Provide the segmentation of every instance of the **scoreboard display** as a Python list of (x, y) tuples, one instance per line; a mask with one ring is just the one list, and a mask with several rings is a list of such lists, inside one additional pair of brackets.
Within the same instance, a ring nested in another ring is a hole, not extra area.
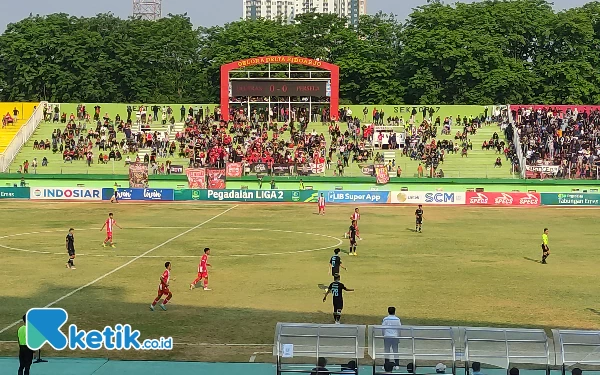
[(283, 97), (306, 96), (321, 97), (330, 96), (331, 89), (329, 81), (322, 81), (282, 80), (251, 80), (230, 80), (230, 96), (236, 97), (240, 96), (244, 97), (255, 96), (276, 96)]

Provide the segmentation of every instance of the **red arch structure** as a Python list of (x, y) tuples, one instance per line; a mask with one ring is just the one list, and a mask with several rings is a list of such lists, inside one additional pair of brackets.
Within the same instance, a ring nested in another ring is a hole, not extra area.
[(339, 87), (340, 71), (339, 66), (315, 59), (302, 57), (286, 56), (265, 56), (236, 61), (221, 66), (221, 112), (223, 120), (229, 121), (229, 75), (231, 71), (255, 65), (278, 64), (285, 64), (302, 65), (325, 70), (330, 72), (331, 89), (330, 106), (330, 117), (337, 119), (339, 107)]

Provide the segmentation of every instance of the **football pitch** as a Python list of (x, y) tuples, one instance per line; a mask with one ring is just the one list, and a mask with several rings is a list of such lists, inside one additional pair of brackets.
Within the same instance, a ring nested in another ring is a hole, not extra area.
[[(157, 359), (207, 361), (269, 361), (276, 322), (332, 323), (332, 301), (322, 302), (324, 289), (332, 280), (328, 273), (328, 260), (337, 246), (347, 253), (349, 241), (344, 239), (353, 207), (328, 205), (325, 217), (316, 215), (316, 205), (63, 203), (3, 202), (0, 220), (0, 240), (2, 295), (0, 310), (0, 356), (14, 356), (18, 320), (30, 307), (63, 307), (69, 314), (68, 324), (77, 324), (79, 329), (97, 329), (127, 323), (141, 331), (143, 338), (173, 337), (175, 345), (171, 352), (45, 352), (47, 356), (89, 356), (116, 359)], [(391, 304), (404, 324), (425, 325), (482, 326), (600, 329), (598, 220), (600, 211), (591, 209), (503, 209), (468, 207), (425, 207), (423, 234), (414, 233), (414, 207), (361, 207), (360, 233), (364, 240), (358, 242), (358, 257), (343, 256), (342, 282), (357, 291), (345, 294), (342, 324), (379, 324)], [(172, 261), (172, 299), (166, 310), (149, 311), (166, 261)], [(210, 291), (188, 289), (196, 275), (199, 259), (204, 247), (211, 247)], [(110, 211), (123, 229), (115, 229), (116, 250), (100, 246), (105, 235), (100, 229)], [(65, 237), (70, 227), (75, 228), (76, 270), (66, 269)], [(541, 236), (544, 226), (549, 228), (551, 255), (546, 266), (539, 263)]]

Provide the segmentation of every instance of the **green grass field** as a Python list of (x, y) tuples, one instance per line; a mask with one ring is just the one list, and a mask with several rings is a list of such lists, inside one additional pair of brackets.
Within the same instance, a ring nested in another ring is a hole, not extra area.
[[(343, 239), (352, 206), (329, 206), (325, 217), (316, 216), (314, 205), (137, 204), (37, 203), (2, 203), (0, 242), (3, 265), (0, 276), (4, 283), (0, 308), (0, 331), (17, 321), (29, 308), (50, 305), (67, 309), (70, 322), (86, 329), (101, 329), (108, 324), (129, 323), (145, 337), (173, 336), (176, 344), (174, 351), (158, 353), (126, 352), (46, 352), (46, 356), (85, 356), (139, 359), (171, 359), (205, 361), (245, 361), (256, 352), (258, 361), (268, 361), (276, 322), (331, 323), (331, 301), (321, 302), (323, 285), (329, 284), (328, 261), (335, 246), (347, 250), (348, 241)], [(600, 210), (460, 208), (425, 207), (424, 234), (414, 233), (414, 207), (362, 207), (361, 236), (357, 257), (342, 256), (348, 271), (342, 273), (342, 281), (357, 292), (346, 294), (342, 323), (379, 324), (389, 305), (395, 305), (404, 324), (435, 325), (598, 328), (600, 284), (596, 282), (600, 275), (596, 228)], [(174, 295), (168, 311), (149, 311), (166, 260), (173, 261), (171, 289)], [(194, 277), (202, 247), (212, 247), (210, 279), (211, 292), (187, 289)], [(124, 229), (115, 231), (116, 250), (99, 246), (105, 235), (99, 230), (109, 210)], [(76, 228), (77, 270), (65, 269), (64, 237), (71, 226)], [(549, 226), (551, 255), (547, 265), (538, 264), (542, 227)], [(0, 341), (15, 341), (17, 326), (0, 333)], [(0, 344), (0, 356), (13, 355), (15, 343)]]

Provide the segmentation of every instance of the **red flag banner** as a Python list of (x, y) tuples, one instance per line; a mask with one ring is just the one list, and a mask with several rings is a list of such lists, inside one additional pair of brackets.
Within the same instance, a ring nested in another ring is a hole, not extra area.
[(191, 168), (186, 169), (186, 173), (188, 180), (188, 187), (192, 189), (207, 189), (206, 182), (206, 169), (202, 168), (197, 168), (195, 169)]
[(208, 189), (220, 190), (226, 188), (226, 170), (222, 169), (208, 169)]
[(241, 177), (243, 173), (243, 168), (242, 163), (227, 163), (226, 166), (226, 177)]
[(376, 183), (379, 184), (386, 184), (388, 183), (390, 179), (387, 167), (384, 165), (375, 165), (374, 167), (377, 180)]
[(325, 163), (310, 163), (310, 168), (313, 174), (320, 174), (325, 172)]

